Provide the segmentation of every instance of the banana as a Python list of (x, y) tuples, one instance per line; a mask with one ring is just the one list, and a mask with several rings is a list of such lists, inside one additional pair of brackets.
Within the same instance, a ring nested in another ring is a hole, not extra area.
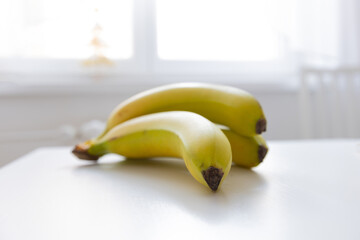
[(228, 139), (230, 143), (232, 151), (232, 160), (236, 165), (247, 168), (251, 168), (257, 166), (262, 162), (266, 155), (268, 151), (268, 147), (265, 140), (261, 135), (257, 135), (250, 137), (242, 136), (236, 133), (225, 127), (221, 126), (221, 129)]
[(195, 113), (182, 111), (171, 111), (169, 112), (156, 113), (138, 117), (119, 124), (113, 128), (100, 138), (91, 140), (75, 146), (73, 152), (79, 159), (95, 160), (108, 153), (116, 153), (131, 158), (166, 157), (176, 157), (184, 159), (186, 167), (194, 178), (203, 185), (208, 186), (211, 190), (216, 191), (228, 174), (231, 167), (232, 159), (231, 147), (229, 141), (220, 129), (214, 124), (205, 118)]
[(179, 83), (162, 86), (145, 91), (133, 96), (121, 103), (113, 110), (108, 119), (106, 129), (98, 138), (102, 137), (111, 129), (118, 124), (139, 116), (157, 112), (170, 111), (189, 111), (197, 113), (215, 123), (227, 126), (235, 132), (242, 135), (251, 136), (261, 133), (266, 130), (266, 120), (262, 109), (258, 101), (252, 95), (247, 92), (237, 88), (228, 86), (202, 83)]

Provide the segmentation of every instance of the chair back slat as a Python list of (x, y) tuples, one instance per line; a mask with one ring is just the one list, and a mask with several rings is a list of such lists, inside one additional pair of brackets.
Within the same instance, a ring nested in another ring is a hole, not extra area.
[(328, 124), (324, 124), (329, 120), (326, 119), (327, 113), (327, 106), (326, 102), (327, 98), (327, 86), (325, 82), (326, 81), (325, 74), (324, 72), (319, 72), (314, 76), (316, 76), (317, 86), (317, 93), (315, 96), (316, 106), (316, 126), (315, 131), (316, 135), (318, 135), (326, 137), (328, 134)]
[(340, 123), (342, 122), (342, 114), (340, 114), (342, 110), (341, 105), (341, 100), (342, 102), (341, 95), (339, 89), (341, 84), (342, 76), (338, 72), (334, 72), (330, 77), (329, 90), (329, 102), (328, 106), (329, 110), (330, 118), (328, 119), (331, 127), (330, 127), (329, 131), (330, 135), (327, 137), (335, 137), (340, 135), (343, 131), (343, 127)]
[(307, 78), (308, 73), (306, 71), (302, 71), (301, 76), (300, 96), (299, 94), (300, 101), (301, 123), (301, 128), (302, 136), (306, 138), (312, 137), (312, 124), (311, 113), (312, 109), (311, 106), (310, 83), (309, 83)]

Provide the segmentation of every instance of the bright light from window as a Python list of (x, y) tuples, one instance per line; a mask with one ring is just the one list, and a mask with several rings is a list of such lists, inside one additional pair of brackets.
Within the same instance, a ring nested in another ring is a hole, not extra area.
[(260, 0), (157, 0), (157, 26), (158, 54), (160, 58), (171, 60), (237, 60), (252, 61), (271, 60), (279, 57), (279, 35), (275, 28), (276, 22), (277, 7), (275, 1)]
[[(115, 1), (107, 0), (96, 1), (66, 0), (34, 0), (30, 1), (24, 0), (2, 0), (0, 12), (0, 29), (1, 33), (0, 44), (0, 57), (20, 57), (43, 58), (86, 58), (94, 53), (90, 45), (92, 37), (92, 31), (97, 23), (101, 26), (101, 30), (100, 38), (106, 46), (103, 51), (109, 58), (130, 58), (133, 52), (132, 21), (132, 0), (119, 0)], [(95, 9), (98, 9), (97, 14)]]

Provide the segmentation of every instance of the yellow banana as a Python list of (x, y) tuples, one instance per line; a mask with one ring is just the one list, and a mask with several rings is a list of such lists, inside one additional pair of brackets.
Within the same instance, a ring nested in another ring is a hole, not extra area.
[(266, 155), (268, 151), (268, 147), (265, 140), (261, 135), (257, 135), (250, 137), (242, 136), (234, 132), (227, 128), (221, 127), (221, 129), (228, 139), (230, 143), (232, 151), (232, 160), (235, 164), (243, 167), (250, 168), (254, 167), (258, 165), (262, 162)]
[(213, 122), (227, 126), (235, 132), (242, 135), (251, 136), (258, 134), (266, 130), (266, 120), (262, 109), (258, 101), (249, 93), (237, 88), (228, 86), (202, 83), (178, 83), (154, 88), (137, 94), (121, 103), (113, 110), (108, 119), (106, 128), (99, 138), (115, 126), (132, 118), (156, 112), (171, 111), (189, 111), (197, 113), (205, 117)]
[(176, 157), (183, 158), (187, 168), (191, 174), (197, 181), (215, 191), (216, 191), (229, 172), (232, 162), (231, 147), (229, 141), (220, 129), (214, 124), (205, 118), (192, 112), (176, 111), (169, 112), (155, 113), (139, 117), (129, 120), (114, 127), (103, 136), (99, 138), (75, 146), (73, 153), (81, 159), (96, 160), (103, 155), (109, 153), (116, 153), (131, 158), (166, 157)]

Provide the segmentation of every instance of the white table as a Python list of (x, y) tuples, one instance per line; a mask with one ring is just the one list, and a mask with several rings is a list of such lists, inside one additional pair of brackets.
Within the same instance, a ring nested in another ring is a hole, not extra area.
[(120, 161), (122, 157), (110, 156), (96, 164), (78, 160), (70, 154), (70, 148), (41, 148), (0, 169), (0, 239), (8, 240), (15, 239), (37, 240), (46, 239), (143, 239), (277, 239), (348, 239), (360, 240), (360, 139), (359, 140), (295, 141), (270, 142), (270, 151), (263, 164), (252, 171), (234, 167), (220, 190), (214, 193), (196, 182), (188, 173), (183, 162), (175, 159), (159, 160), (134, 160)]

